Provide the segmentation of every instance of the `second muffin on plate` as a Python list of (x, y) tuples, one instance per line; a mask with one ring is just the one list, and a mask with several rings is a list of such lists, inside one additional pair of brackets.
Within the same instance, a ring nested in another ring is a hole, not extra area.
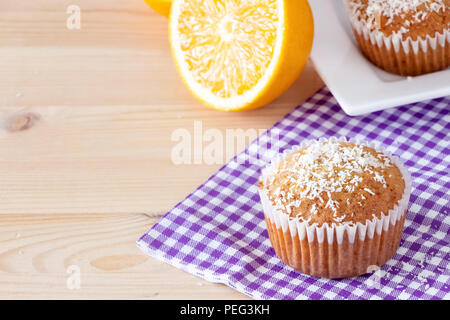
[(397, 158), (371, 144), (341, 138), (328, 140), (308, 141), (284, 153), (263, 170), (259, 184), (259, 191), (271, 242), (278, 256), (288, 265), (306, 274), (329, 278), (340, 278), (356, 276), (369, 272), (370, 266), (381, 266), (394, 255), (399, 245), (411, 189), (410, 175)]
[(379, 67), (391, 73), (407, 76), (415, 76), (444, 69), (450, 66), (450, 0), (343, 0), (346, 5), (356, 40), (361, 50), (367, 58)]

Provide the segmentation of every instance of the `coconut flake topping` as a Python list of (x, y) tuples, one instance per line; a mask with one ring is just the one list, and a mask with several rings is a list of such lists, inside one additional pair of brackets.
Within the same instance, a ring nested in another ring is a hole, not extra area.
[(447, 9), (447, 5), (448, 1), (444, 0), (369, 0), (365, 1), (357, 0), (350, 0), (348, 2), (351, 15), (357, 21), (362, 19), (366, 20), (367, 26), (371, 29), (379, 29), (381, 26), (381, 18), (382, 16), (386, 18), (385, 26), (391, 25), (396, 17), (402, 18), (402, 24), (396, 33), (400, 35), (407, 33), (412, 24), (416, 24), (425, 21), (428, 17), (430, 12), (441, 13), (445, 13)]
[[(291, 214), (293, 207), (299, 208), (302, 199), (318, 200), (324, 204), (324, 208), (330, 208), (333, 212), (333, 219), (339, 223), (344, 217), (338, 215), (339, 202), (333, 199), (333, 193), (345, 192), (351, 194), (357, 187), (366, 192), (362, 199), (363, 200), (376, 194), (371, 190), (359, 184), (363, 181), (361, 174), (370, 175), (375, 182), (380, 183), (386, 189), (386, 182), (377, 169), (392, 166), (391, 160), (385, 155), (381, 153), (372, 153), (362, 146), (354, 144), (343, 144), (336, 142), (317, 142), (296, 153), (293, 153), (288, 161), (282, 161), (272, 174), (285, 177), (290, 189), (283, 191), (278, 187), (272, 198), (276, 208)], [(308, 210), (313, 215), (319, 213), (315, 204)], [(363, 204), (358, 201), (359, 206)]]

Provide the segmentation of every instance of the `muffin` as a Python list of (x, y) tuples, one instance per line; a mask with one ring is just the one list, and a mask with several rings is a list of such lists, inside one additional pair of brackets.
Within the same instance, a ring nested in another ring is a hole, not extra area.
[(303, 273), (318, 277), (333, 278), (341, 278), (357, 276), (369, 272), (375, 266), (381, 266), (391, 258), (398, 248), (400, 242), (411, 189), (411, 179), (408, 172), (396, 157), (370, 144), (351, 140), (333, 138), (329, 140), (308, 141), (284, 153), (263, 170), (259, 183), (259, 191), (270, 240), (277, 255), (287, 265)]
[(374, 64), (388, 72), (405, 76), (416, 76), (448, 68), (450, 63), (450, 13), (450, 0), (344, 0), (358, 45), (366, 57)]

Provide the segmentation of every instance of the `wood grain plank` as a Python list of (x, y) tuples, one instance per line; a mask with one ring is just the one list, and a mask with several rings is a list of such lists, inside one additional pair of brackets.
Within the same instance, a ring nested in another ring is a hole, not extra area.
[[(167, 19), (158, 16), (151, 11), (143, 1), (76, 1), (81, 9), (81, 30), (69, 30), (66, 26), (66, 8), (73, 1), (55, 1), (51, 0), (24, 4), (17, 1), (8, 1), (0, 3), (0, 40), (2, 44), (0, 48), (0, 67), (3, 75), (0, 79), (0, 105), (20, 105), (24, 106), (45, 105), (122, 105), (173, 102), (182, 103), (190, 96), (177, 77), (172, 77), (175, 73), (170, 54), (167, 36)], [(170, 90), (161, 91), (161, 84), (171, 84)]]
[(72, 1), (35, 1), (30, 4), (11, 0), (5, 0), (0, 3), (0, 68), (4, 77), (0, 77), (0, 184), (1, 213), (106, 213), (165, 212), (217, 170), (222, 165), (174, 165), (170, 158), (171, 150), (175, 143), (171, 141), (171, 133), (178, 128), (185, 128), (192, 132), (194, 120), (201, 120), (205, 129), (216, 128), (225, 134), (226, 129), (266, 129), (323, 85), (310, 63), (295, 84), (279, 99), (259, 110), (236, 113), (225, 113), (208, 109), (196, 101), (183, 86), (172, 64), (167, 37), (167, 20), (154, 14), (142, 1), (78, 1), (82, 14), (82, 30), (68, 30), (65, 26), (66, 8)]
[[(52, 215), (1, 215), (0, 220), (0, 299), (126, 299), (181, 299), (189, 297), (195, 299), (247, 299), (247, 297), (224, 285), (210, 283), (144, 255), (136, 246), (135, 241), (160, 217), (143, 214), (115, 215), (96, 214)], [(68, 268), (75, 265), (80, 269), (80, 289), (69, 289), (67, 285), (68, 278), (72, 275), (67, 273)]]
[[(66, 7), (74, 3), (70, 0), (47, 0), (29, 1), (1, 0), (0, 6), (0, 167), (0, 299), (63, 298), (147, 298), (242, 299), (246, 297), (223, 285), (212, 284), (147, 257), (137, 249), (135, 242), (157, 219), (218, 169), (222, 165), (174, 165), (170, 158), (172, 147), (171, 134), (175, 129), (184, 128), (192, 132), (194, 121), (201, 120), (204, 129), (215, 128), (224, 133), (228, 129), (266, 129), (323, 85), (310, 62), (295, 84), (279, 99), (259, 110), (237, 113), (224, 113), (208, 109), (194, 99), (181, 82), (173, 66), (167, 38), (167, 20), (151, 11), (142, 0), (76, 0), (82, 11), (82, 29), (69, 31), (66, 27)], [(67, 288), (67, 268), (72, 264), (81, 268), (81, 289), (72, 291)]]

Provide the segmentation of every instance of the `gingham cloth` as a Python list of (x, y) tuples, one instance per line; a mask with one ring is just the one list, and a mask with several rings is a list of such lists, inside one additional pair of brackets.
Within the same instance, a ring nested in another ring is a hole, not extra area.
[[(349, 117), (341, 109), (327, 88), (323, 88), (307, 101), (298, 107), (256, 140), (241, 154), (234, 158), (191, 194), (167, 213), (144, 235), (137, 241), (138, 246), (149, 255), (209, 281), (223, 283), (255, 299), (450, 299), (450, 97), (436, 99), (356, 117)], [(399, 249), (393, 258), (379, 270), (367, 275), (349, 279), (331, 280), (307, 276), (292, 269), (281, 262), (271, 247), (257, 190), (257, 183), (261, 168), (266, 165), (273, 149), (280, 152), (299, 143), (304, 139), (314, 139), (333, 136), (353, 137), (381, 143), (385, 148), (401, 158), (412, 175), (413, 187), (402, 240)], [(251, 153), (263, 145), (270, 146), (259, 161), (251, 161)], [(273, 136), (279, 136), (279, 142), (270, 144)]]

